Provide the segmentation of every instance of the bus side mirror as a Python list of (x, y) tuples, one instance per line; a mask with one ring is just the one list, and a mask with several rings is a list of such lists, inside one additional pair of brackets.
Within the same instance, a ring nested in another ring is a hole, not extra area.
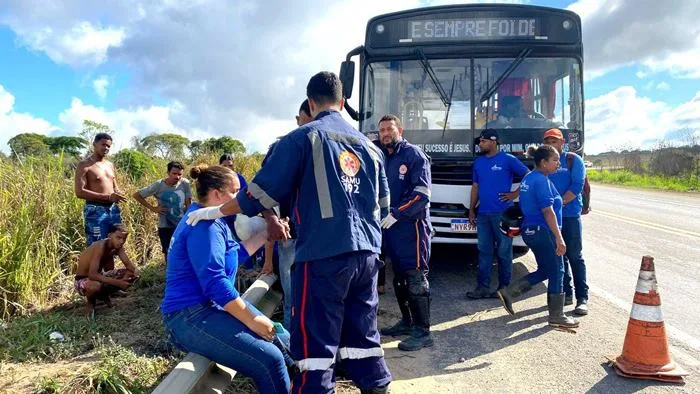
[(355, 69), (355, 65), (353, 61), (343, 61), (341, 64), (340, 73), (339, 77), (342, 83), (343, 87), (343, 95), (345, 99), (351, 98), (352, 93), (353, 89)]

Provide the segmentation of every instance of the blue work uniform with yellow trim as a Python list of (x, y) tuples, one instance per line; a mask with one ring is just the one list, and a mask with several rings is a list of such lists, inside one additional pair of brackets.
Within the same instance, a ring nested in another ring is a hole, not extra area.
[(291, 353), (301, 372), (294, 377), (292, 393), (334, 392), (333, 366), (338, 354), (349, 377), (362, 389), (386, 386), (391, 380), (380, 343), (376, 320), (378, 300), (376, 289), (378, 270), (382, 263), (378, 257), (381, 246), (380, 218), (389, 213), (389, 190), (381, 151), (332, 109), (318, 114), (315, 120), (293, 131), (281, 139), (251, 183), (238, 194), (237, 199), (243, 213), (252, 216), (293, 198), (294, 222), (297, 235), (295, 263), (292, 269), (292, 286)]

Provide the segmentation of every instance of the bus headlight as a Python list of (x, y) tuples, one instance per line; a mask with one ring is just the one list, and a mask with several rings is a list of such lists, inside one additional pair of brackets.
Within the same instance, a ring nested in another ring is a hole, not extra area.
[(385, 28), (383, 24), (378, 24), (376, 27), (376, 31), (378, 34), (382, 34), (384, 32)]
[(566, 19), (563, 23), (563, 27), (566, 31), (567, 30), (571, 29), (573, 25), (571, 21), (567, 20)]

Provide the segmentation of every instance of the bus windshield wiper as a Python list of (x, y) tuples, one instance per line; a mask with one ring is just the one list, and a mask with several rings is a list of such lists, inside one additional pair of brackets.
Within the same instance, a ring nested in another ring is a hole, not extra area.
[(451, 103), (454, 91), (455, 84), (456, 80), (456, 75), (453, 75), (453, 80), (451, 89), (448, 101), (443, 127), (443, 133), (442, 135), (444, 139), (444, 134), (446, 129), (449, 115), (451, 107)]
[(451, 104), (450, 101), (451, 99), (447, 94), (440, 82), (437, 78), (433, 69), (424, 53), (419, 47), (416, 52), (419, 57), (420, 62), (424, 70), (428, 75), (432, 81), (437, 90), (443, 104), (447, 107)]
[(502, 74), (498, 77), (494, 83), (481, 97), (480, 101), (482, 102), (488, 100), (497, 90), (510, 75), (526, 58), (530, 54), (532, 50), (531, 48), (524, 48), (519, 54)]

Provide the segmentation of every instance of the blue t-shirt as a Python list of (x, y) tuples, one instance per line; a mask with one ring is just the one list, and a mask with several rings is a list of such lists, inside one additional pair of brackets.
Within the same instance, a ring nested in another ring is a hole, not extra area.
[(572, 153), (573, 158), (571, 168), (569, 168), (567, 158), (567, 152), (560, 154), (560, 166), (557, 172), (549, 175), (549, 179), (555, 186), (560, 195), (563, 196), (568, 190), (576, 195), (576, 198), (563, 206), (562, 213), (562, 217), (580, 217), (583, 205), (582, 194), (586, 173), (584, 163), (581, 157)]
[(541, 210), (552, 205), (557, 221), (559, 228), (562, 224), (562, 198), (558, 193), (554, 185), (542, 172), (535, 170), (526, 175), (521, 182), (520, 187), (520, 205), (524, 217), (522, 227), (538, 225), (547, 227), (547, 223)]
[(501, 213), (514, 204), (512, 201), (504, 202), (499, 199), (499, 194), (512, 191), (513, 177), (515, 175), (522, 177), (529, 171), (527, 167), (522, 162), (512, 155), (504, 152), (500, 152), (492, 157), (484, 156), (480, 156), (475, 160), (473, 168), (473, 182), (478, 184), (479, 214), (496, 214)]
[(188, 307), (212, 301), (221, 307), (240, 296), (235, 286), (235, 277), (238, 266), (238, 253), (239, 245), (234, 239), (226, 223), (222, 218), (212, 221), (201, 221), (195, 226), (186, 225), (185, 219), (192, 211), (202, 207), (196, 203), (192, 203), (184, 217), (179, 223), (173, 235), (167, 261), (165, 294), (161, 306), (162, 313), (170, 313)]

